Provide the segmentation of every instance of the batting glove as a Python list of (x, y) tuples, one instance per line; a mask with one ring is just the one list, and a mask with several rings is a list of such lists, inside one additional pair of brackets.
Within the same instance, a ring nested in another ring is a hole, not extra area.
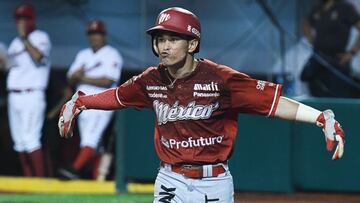
[(332, 151), (335, 144), (337, 145), (334, 153), (331, 160), (335, 160), (341, 158), (343, 155), (344, 151), (345, 135), (343, 130), (342, 129), (340, 124), (335, 120), (335, 116), (332, 110), (325, 110), (325, 111), (321, 113), (317, 119), (317, 125), (322, 128), (323, 131), (325, 135), (326, 145), (326, 147), (328, 151)]
[(85, 107), (80, 104), (79, 105), (78, 98), (81, 96), (85, 95), (82, 91), (78, 91), (72, 96), (71, 100), (70, 100), (63, 105), (59, 116), (58, 126), (61, 137), (63, 137), (67, 138), (72, 137), (73, 133), (74, 122), (77, 115), (81, 113), (81, 111), (85, 109)]

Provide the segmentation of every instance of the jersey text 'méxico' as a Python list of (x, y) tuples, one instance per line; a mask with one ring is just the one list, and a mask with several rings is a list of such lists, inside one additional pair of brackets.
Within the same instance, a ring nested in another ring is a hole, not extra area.
[(270, 116), (274, 114), (281, 92), (282, 86), (267, 82), (253, 79), (246, 75), (225, 66), (216, 64), (208, 60), (200, 59), (196, 68), (192, 74), (182, 79), (177, 79), (172, 85), (166, 68), (161, 66), (149, 68), (141, 74), (134, 77), (119, 87), (117, 96), (120, 104), (125, 107), (144, 108), (152, 108), (156, 114), (156, 120), (154, 141), (157, 154), (162, 161), (172, 164), (190, 163), (194, 164), (215, 163), (227, 161), (231, 153), (237, 133), (237, 122), (238, 112)]

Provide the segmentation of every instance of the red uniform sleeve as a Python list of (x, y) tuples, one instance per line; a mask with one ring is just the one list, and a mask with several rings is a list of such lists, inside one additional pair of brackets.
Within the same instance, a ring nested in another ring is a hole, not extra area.
[(137, 109), (144, 108), (150, 108), (151, 106), (151, 102), (149, 98), (144, 89), (145, 86), (143, 84), (145, 77), (144, 73), (142, 74), (134, 77), (130, 79), (118, 88), (117, 94), (117, 98), (120, 104), (125, 107), (132, 107)]
[(79, 107), (83, 107), (83, 106), (87, 109), (92, 109), (109, 110), (113, 110), (118, 109), (124, 107), (122, 106), (121, 106), (116, 98), (116, 96), (117, 88), (111, 88), (113, 89), (109, 89), (97, 94), (80, 96), (77, 100), (76, 102), (76, 106)]
[(276, 84), (270, 82), (259, 80), (254, 79), (237, 71), (233, 70), (229, 72), (229, 76), (226, 82), (230, 92), (231, 96), (231, 107), (238, 112), (243, 113), (257, 114), (262, 115), (269, 116), (273, 116), (276, 110), (277, 105), (282, 92), (282, 85)]
[(117, 88), (113, 88), (97, 94), (81, 96), (77, 101), (77, 106), (85, 106), (85, 108), (90, 109), (112, 110), (130, 107), (133, 107), (138, 109), (142, 108), (151, 107), (151, 102), (147, 96), (145, 92), (142, 84), (145, 78), (144, 75), (145, 72), (139, 76), (135, 76)]

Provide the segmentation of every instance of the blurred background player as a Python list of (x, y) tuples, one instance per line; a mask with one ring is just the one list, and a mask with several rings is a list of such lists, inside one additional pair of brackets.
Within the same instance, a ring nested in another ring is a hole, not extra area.
[[(2, 42), (0, 40), (0, 85), (3, 87), (6, 87), (5, 80), (6, 75), (3, 73), (7, 71), (8, 65), (8, 61), (7, 50), (6, 45)], [(7, 94), (4, 88), (1, 88), (0, 91), (0, 107), (6, 105), (6, 96)]]
[(360, 16), (355, 7), (350, 3), (344, 0), (321, 0), (312, 10), (304, 22), (303, 31), (305, 36), (314, 48), (314, 53), (309, 60), (302, 73), (302, 80), (307, 81), (309, 85), (310, 92), (312, 96), (321, 97), (357, 97), (360, 91), (354, 88), (337, 74), (329, 70), (331, 68), (336, 70), (347, 76), (347, 80), (351, 80), (351, 72), (350, 63), (352, 59), (360, 49), (360, 37), (358, 36), (352, 47), (347, 50), (347, 45), (349, 41), (351, 28), (355, 27), (360, 31)]
[(7, 68), (7, 52), (5, 44), (4, 45), (1, 41), (0, 43), (0, 70), (6, 70)]
[[(88, 25), (86, 32), (91, 47), (80, 51), (77, 55), (67, 74), (69, 83), (72, 86), (76, 86), (76, 90), (80, 90), (89, 94), (93, 94), (101, 92), (111, 87), (115, 87), (119, 81), (123, 62), (122, 57), (118, 51), (106, 43), (106, 30), (105, 25), (102, 21), (96, 20), (92, 20)], [(60, 178), (67, 179), (75, 179), (79, 178), (79, 172), (92, 157), (104, 131), (108, 125), (112, 117), (113, 111), (105, 111), (93, 110), (82, 114), (78, 121), (80, 137), (80, 151), (72, 165), (67, 168), (63, 168), (59, 170)]]
[(332, 111), (328, 110), (323, 112), (285, 97), (281, 96), (282, 89), (281, 85), (254, 79), (225, 65), (218, 64), (206, 59), (195, 59), (194, 56), (200, 49), (201, 28), (199, 19), (191, 11), (176, 7), (163, 10), (158, 16), (155, 26), (146, 31), (152, 38), (153, 52), (159, 59), (160, 63), (155, 67), (148, 68), (141, 74), (132, 78), (117, 88), (112, 88), (98, 94), (86, 95), (81, 92), (75, 93), (71, 100), (64, 105), (59, 120), (59, 129), (61, 136), (68, 137), (72, 135), (72, 125), (74, 117), (82, 111), (93, 111), (88, 109), (101, 109), (106, 110), (121, 109), (130, 107), (139, 109), (144, 108), (152, 108), (156, 116), (154, 139), (156, 151), (161, 161), (161, 166), (155, 181), (154, 202), (216, 202), (227, 203), (234, 202), (234, 194), (233, 179), (227, 163), (232, 153), (238, 128), (238, 113), (246, 113), (311, 123), (324, 128), (328, 150), (332, 150), (335, 145), (337, 146), (332, 160), (342, 158), (343, 150), (344, 134)]
[(44, 172), (43, 155), (41, 142), (42, 128), (44, 120), (44, 116), (46, 105), (46, 99), (45, 92), (48, 82), (50, 67), (50, 63), (49, 56), (51, 48), (51, 43), (48, 35), (46, 32), (36, 29), (35, 16), (35, 10), (31, 5), (27, 4), (17, 6), (14, 17), (15, 17), (18, 35), (11, 43), (8, 49), (9, 63), (9, 72), (7, 78), (8, 104), (8, 114), (11, 132), (11, 136), (14, 142), (14, 149), (18, 152), (23, 170), (25, 176), (44, 176)]

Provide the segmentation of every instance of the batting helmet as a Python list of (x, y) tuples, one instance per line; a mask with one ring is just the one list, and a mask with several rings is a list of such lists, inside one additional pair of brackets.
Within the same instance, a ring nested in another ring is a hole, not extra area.
[(15, 13), (14, 15), (15, 19), (22, 18), (27, 18), (33, 20), (35, 19), (35, 13), (34, 9), (31, 5), (27, 4), (22, 4), (20, 5), (16, 8)]
[(102, 21), (98, 20), (92, 20), (88, 25), (86, 32), (88, 34), (95, 33), (99, 33), (106, 34), (106, 29), (105, 25)]
[[(155, 26), (145, 31), (154, 38), (157, 32), (162, 31), (169, 31), (183, 35), (189, 36), (189, 37), (198, 39), (200, 43), (201, 31), (201, 27), (200, 22), (197, 16), (191, 12), (185, 9), (177, 7), (172, 7), (161, 11), (156, 20)], [(199, 44), (195, 51), (196, 54), (199, 50)], [(154, 49), (155, 55), (159, 56)], [(154, 40), (153, 41), (154, 44)]]
[(15, 19), (18, 20), (21, 18), (25, 18), (26, 20), (25, 25), (26, 33), (28, 34), (34, 30), (35, 30), (36, 25), (35, 24), (35, 11), (33, 7), (29, 4), (22, 4), (18, 6), (17, 7), (14, 14)]

